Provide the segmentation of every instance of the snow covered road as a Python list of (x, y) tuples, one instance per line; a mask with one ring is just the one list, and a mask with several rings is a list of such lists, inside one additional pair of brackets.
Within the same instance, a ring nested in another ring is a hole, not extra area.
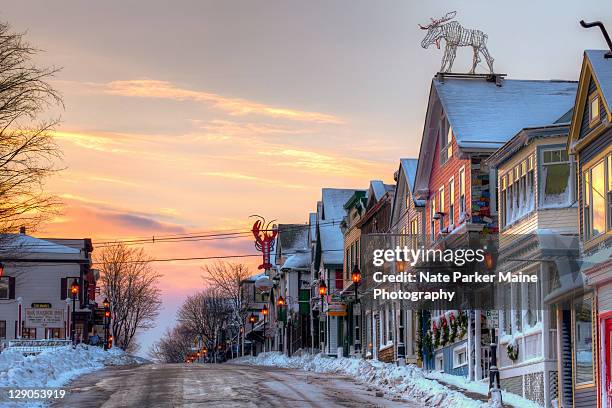
[(79, 378), (68, 387), (68, 397), (54, 407), (77, 407), (81, 408), (98, 407), (108, 408), (121, 407), (296, 407), (318, 407), (322, 408), (343, 407), (418, 407), (423, 405), (404, 401), (394, 401), (376, 396), (375, 390), (356, 383), (347, 377), (333, 374), (319, 374), (297, 370), (272, 367), (204, 364), (170, 364), (156, 365), (151, 364), (133, 367), (111, 367)]

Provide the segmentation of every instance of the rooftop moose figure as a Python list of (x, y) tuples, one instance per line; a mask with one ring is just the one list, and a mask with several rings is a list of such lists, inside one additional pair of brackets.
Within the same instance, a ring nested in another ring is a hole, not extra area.
[(473, 49), (473, 62), (472, 67), (469, 73), (474, 75), (476, 66), (480, 61), (479, 53), (484, 57), (488, 66), (490, 73), (493, 74), (493, 59), (489, 53), (486, 44), (488, 36), (483, 32), (479, 30), (463, 28), (458, 21), (451, 21), (456, 15), (456, 10), (439, 19), (431, 19), (431, 23), (426, 26), (418, 25), (423, 30), (427, 30), (427, 33), (421, 44), (422, 48), (428, 48), (428, 46), (435, 43), (438, 49), (440, 48), (440, 42), (443, 38), (446, 42), (445, 50), (440, 71), (443, 72), (450, 72), (456, 55), (457, 47), (462, 46), (471, 46)]

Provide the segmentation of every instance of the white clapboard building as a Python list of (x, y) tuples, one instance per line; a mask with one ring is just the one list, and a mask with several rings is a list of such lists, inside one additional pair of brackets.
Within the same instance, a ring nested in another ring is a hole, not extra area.
[[(95, 328), (95, 303), (97, 272), (91, 268), (91, 260), (92, 244), (90, 239), (40, 239), (27, 235), (24, 230), (19, 234), (0, 236), (0, 260), (2, 272), (0, 279), (0, 340), (5, 347), (13, 339), (70, 339), (71, 319), (74, 318), (77, 341), (84, 341)], [(78, 285), (74, 313), (71, 286), (76, 279)]]

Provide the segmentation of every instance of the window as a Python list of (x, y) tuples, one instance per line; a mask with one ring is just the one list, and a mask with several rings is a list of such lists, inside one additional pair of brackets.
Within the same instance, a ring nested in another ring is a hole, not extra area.
[[(80, 287), (80, 278), (78, 277), (67, 277), (66, 279), (65, 277), (66, 294), (64, 299), (72, 299), (71, 286), (75, 279), (79, 284), (79, 289)], [(78, 300), (79, 296), (77, 293), (77, 298)]]
[(386, 312), (387, 323), (386, 325), (387, 333), (386, 337), (387, 343), (392, 343), (394, 340), (394, 335), (393, 312), (390, 306), (388, 306), (388, 308)]
[(0, 299), (9, 299), (10, 294), (9, 285), (10, 287), (9, 281), (9, 277), (0, 277)]
[(453, 153), (452, 146), (452, 142), (453, 134), (452, 129), (449, 123), (444, 123), (447, 121), (443, 119), (440, 128), (440, 136), (441, 134), (440, 143), (440, 164), (444, 164), (451, 158)]
[(572, 185), (571, 180), (571, 166), (566, 149), (556, 149), (554, 150), (544, 150), (542, 153), (542, 162), (541, 173), (542, 177), (540, 195), (540, 206), (545, 207), (552, 207), (567, 206), (571, 204), (570, 186)]
[(535, 179), (533, 161), (532, 155), (519, 163), (500, 177), (500, 195), (499, 206), (501, 213), (501, 218), (502, 226), (508, 226), (519, 220), (534, 210), (535, 204), (534, 185)]
[(445, 189), (443, 185), (439, 190), (439, 210), (438, 210), (440, 214), (439, 223), (439, 231), (442, 232), (444, 228), (445, 208)]
[(410, 221), (410, 231), (412, 242), (412, 246), (413, 248), (417, 248), (419, 243), (419, 238), (418, 233), (419, 235), (418, 226), (418, 220), (415, 218)]
[(23, 321), (22, 324), (22, 333), (21, 337), (24, 339), (36, 339), (36, 328), (31, 328), (25, 327), (25, 321)]
[[(526, 304), (524, 306), (526, 317), (526, 322), (529, 327), (535, 327), (541, 320), (541, 315), (540, 311), (542, 303), (541, 298), (540, 277), (538, 276), (536, 282), (526, 283), (523, 287), (526, 293), (525, 296), (525, 300)], [(528, 273), (523, 273), (526, 275), (539, 275), (538, 270)]]
[(454, 193), (455, 190), (454, 185), (454, 178), (449, 179), (449, 203), (448, 220), (449, 226), (454, 225), (455, 219)]
[(457, 368), (463, 366), (467, 364), (467, 349), (465, 344), (462, 346), (458, 347), (453, 350), (453, 368)]
[(461, 168), (459, 172), (459, 214), (461, 220), (465, 215), (466, 211), (465, 186), (465, 168)]
[(600, 101), (597, 92), (593, 92), (589, 98), (589, 125), (592, 126), (599, 123), (600, 117)]
[(57, 339), (61, 338), (61, 329), (59, 328), (48, 328), (47, 331), (47, 338), (52, 339)]
[(574, 346), (576, 384), (592, 383), (594, 381), (593, 368), (593, 345), (592, 322), (592, 299), (586, 298), (575, 305), (574, 310), (575, 315), (574, 334)]
[(7, 321), (4, 320), (0, 321), (0, 339), (6, 339), (6, 322)]
[(435, 195), (431, 197), (430, 204), (430, 227), (431, 241), (433, 242), (435, 239), (436, 234), (435, 233), (435, 221), (434, 216), (436, 213), (436, 197)]
[(350, 266), (350, 247), (348, 247), (346, 248), (345, 265), (345, 279), (349, 279), (348, 278), (350, 274), (349, 272)]
[(583, 231), (586, 239), (588, 240), (601, 235), (606, 232), (606, 224), (610, 227), (610, 223), (606, 217), (606, 207), (610, 207), (610, 200), (612, 197), (610, 193), (610, 179), (606, 180), (607, 172), (609, 175), (609, 169), (606, 173), (606, 164), (611, 162), (608, 157), (606, 160), (601, 160), (583, 173)]

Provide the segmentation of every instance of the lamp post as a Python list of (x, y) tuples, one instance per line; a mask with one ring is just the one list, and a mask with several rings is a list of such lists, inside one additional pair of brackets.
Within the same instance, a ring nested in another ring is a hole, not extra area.
[(262, 309), (262, 313), (264, 318), (263, 328), (264, 348), (264, 354), (266, 351), (266, 318), (269, 312), (268, 308), (266, 304), (264, 304)]
[(104, 312), (104, 350), (108, 350), (108, 337), (109, 333), (110, 315), (110, 304), (107, 298), (105, 298), (103, 302)]
[(324, 343), (325, 343), (323, 338), (325, 331), (325, 321), (323, 320), (323, 316), (324, 298), (327, 293), (327, 287), (324, 280), (322, 278), (319, 283), (319, 292), (321, 305), (320, 316), (320, 321), (322, 321), (321, 328), (320, 342), (321, 344), (321, 350), (323, 353)]
[(281, 294), (277, 300), (277, 306), (279, 310), (279, 317), (282, 319), (277, 319), (283, 322), (281, 333), (280, 344), (283, 349), (283, 353), (285, 352), (284, 341), (285, 337), (284, 335), (284, 331), (286, 328), (286, 314), (283, 321), (283, 316), (282, 314), (286, 305), (286, 302), (284, 298), (283, 298)]
[(79, 289), (79, 285), (77, 281), (77, 279), (74, 279), (70, 289), (72, 297), (72, 311), (71, 338), (73, 345), (77, 342), (75, 337), (76, 331), (75, 318), (76, 314), (75, 310), (76, 306), (76, 300), (78, 293)]
[(353, 312), (355, 320), (355, 340), (354, 344), (355, 348), (355, 355), (359, 355), (361, 353), (360, 336), (360, 307), (358, 295), (358, 287), (360, 283), (361, 279), (361, 272), (357, 264), (355, 264), (351, 274), (351, 278), (354, 284), (355, 290), (355, 301), (353, 307)]
[(249, 316), (248, 320), (250, 324), (251, 322), (251, 338), (252, 336), (251, 343), (251, 356), (255, 355), (254, 354), (254, 325), (256, 321), (256, 318), (254, 314), (253, 313)]

